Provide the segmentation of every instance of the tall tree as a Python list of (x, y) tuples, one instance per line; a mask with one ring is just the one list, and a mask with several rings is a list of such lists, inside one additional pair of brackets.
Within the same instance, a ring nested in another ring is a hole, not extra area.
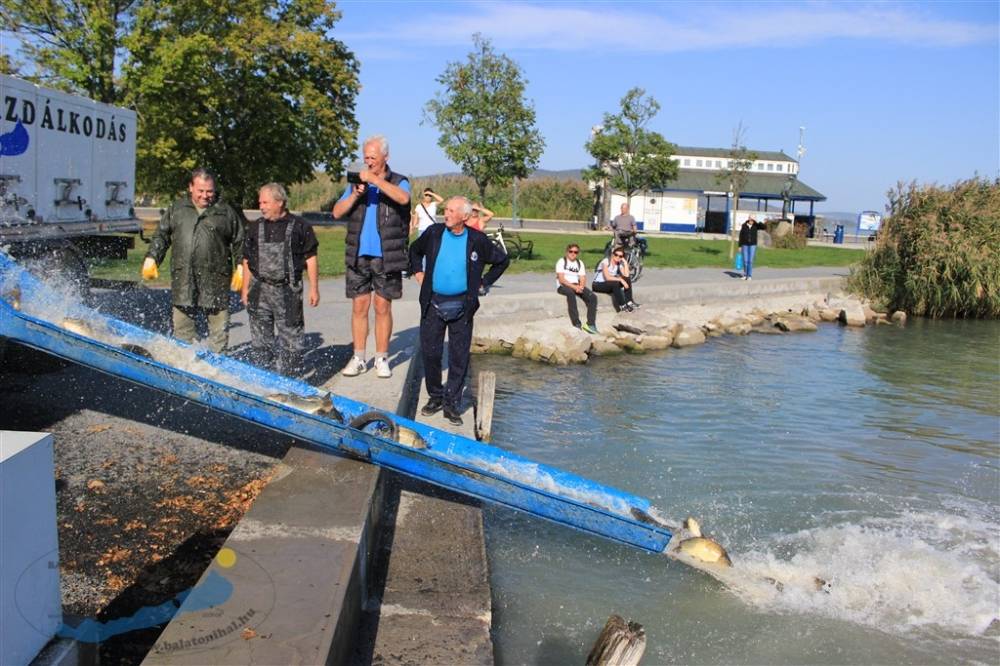
[(138, 0), (6, 0), (0, 6), (0, 18), (11, 29), (26, 36), (22, 43), (24, 55), (36, 65), (36, 74), (32, 77), (50, 86), (83, 93), (96, 100), (107, 103), (118, 102), (118, 90), (115, 84), (115, 58), (121, 55), (122, 41), (130, 29), (134, 7)]
[(728, 190), (732, 197), (729, 222), (730, 230), (730, 247), (729, 258), (733, 259), (736, 251), (737, 229), (735, 222), (735, 213), (738, 208), (740, 195), (745, 189), (753, 164), (759, 155), (755, 152), (749, 150), (744, 146), (746, 130), (741, 120), (733, 132), (733, 140), (728, 155), (726, 168), (720, 170), (716, 176), (716, 182)]
[(474, 180), (482, 200), (489, 185), (506, 186), (512, 179), (527, 177), (536, 167), (544, 146), (544, 140), (535, 128), (535, 113), (532, 104), (524, 99), (525, 80), (518, 65), (506, 55), (496, 53), (488, 39), (477, 33), (473, 35), (473, 48), (465, 62), (451, 62), (436, 80), (444, 87), (425, 106), (424, 118), (440, 130), (439, 144), (449, 158)]
[(634, 193), (663, 185), (677, 177), (678, 167), (676, 161), (671, 158), (677, 148), (659, 133), (648, 129), (648, 124), (661, 108), (659, 103), (651, 96), (647, 96), (644, 89), (636, 87), (629, 90), (620, 101), (620, 110), (617, 114), (605, 113), (602, 125), (596, 128), (585, 147), (595, 160), (595, 164), (581, 174), (585, 180), (601, 183), (607, 178), (612, 188), (624, 192), (629, 202)]
[(274, 180), (290, 184), (310, 179), (319, 164), (336, 176), (355, 147), (357, 127), (353, 109), (359, 88), (358, 64), (353, 54), (331, 34), (340, 16), (333, 3), (320, 0), (9, 0), (0, 5), (2, 20), (25, 35), (24, 53), (34, 66), (36, 80), (102, 101), (134, 107), (138, 112), (137, 161), (138, 191), (169, 195), (183, 188), (190, 169), (203, 165), (218, 172), (228, 198), (239, 204), (253, 203), (258, 185)]
[(359, 88), (357, 60), (345, 45), (330, 36), (340, 16), (333, 3), (320, 0), (171, 0), (167, 2), (145, 2), (136, 12), (134, 29), (125, 42), (130, 55), (124, 64), (126, 100), (139, 110), (138, 181), (153, 192), (174, 192), (184, 185), (188, 170), (203, 165), (217, 172), (228, 199), (247, 205), (255, 201), (258, 186), (271, 180), (294, 184), (311, 178), (317, 163), (336, 175), (355, 147), (357, 127), (353, 109)]

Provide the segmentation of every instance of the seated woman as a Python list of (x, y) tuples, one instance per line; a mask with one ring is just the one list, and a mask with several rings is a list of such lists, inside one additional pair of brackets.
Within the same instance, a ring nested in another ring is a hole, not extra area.
[[(579, 245), (572, 243), (567, 247), (563, 258), (559, 259), (556, 265), (557, 291), (566, 297), (569, 316), (573, 326), (579, 328), (588, 333), (596, 334), (596, 314), (597, 298), (595, 294), (585, 286), (585, 266), (579, 258)], [(583, 300), (587, 307), (587, 324), (581, 325), (576, 301), (577, 297)]]
[(472, 209), (472, 213), (465, 225), (480, 231), (484, 231), (490, 220), (494, 217), (494, 213), (483, 205), (479, 203), (474, 203)]
[(623, 310), (630, 312), (639, 306), (633, 299), (628, 265), (624, 257), (624, 247), (616, 246), (612, 251), (610, 257), (605, 257), (598, 265), (592, 287), (595, 292), (611, 294), (614, 307), (617, 312)]

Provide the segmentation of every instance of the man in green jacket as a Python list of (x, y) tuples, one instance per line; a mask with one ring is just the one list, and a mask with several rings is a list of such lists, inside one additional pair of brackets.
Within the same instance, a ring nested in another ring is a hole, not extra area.
[(188, 196), (179, 198), (164, 213), (152, 238), (142, 271), (143, 279), (152, 279), (158, 276), (157, 267), (164, 259), (168, 249), (173, 248), (171, 260), (172, 316), (174, 338), (193, 343), (197, 338), (196, 320), (203, 315), (207, 321), (209, 349), (218, 353), (224, 352), (228, 344), (229, 296), (230, 289), (240, 291), (242, 279), (242, 266), (238, 263), (242, 257), (245, 228), (242, 213), (217, 198), (215, 175), (201, 167), (192, 172)]

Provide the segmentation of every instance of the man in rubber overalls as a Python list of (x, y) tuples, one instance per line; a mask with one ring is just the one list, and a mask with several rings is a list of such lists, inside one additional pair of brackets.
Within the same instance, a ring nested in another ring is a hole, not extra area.
[(242, 301), (248, 309), (254, 364), (271, 369), (276, 359), (276, 368), (279, 373), (289, 376), (300, 373), (304, 347), (303, 274), (305, 269), (309, 283), (309, 305), (315, 308), (319, 303), (317, 250), (318, 242), (311, 224), (287, 211), (287, 192), (279, 183), (268, 183), (259, 189), (259, 206), (262, 216), (260, 220), (248, 224), (243, 259), (245, 279), (242, 286)]

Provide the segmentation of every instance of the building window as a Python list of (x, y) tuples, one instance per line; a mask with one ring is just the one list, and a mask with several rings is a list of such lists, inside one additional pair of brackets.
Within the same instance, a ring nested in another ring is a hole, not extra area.
[(764, 170), (764, 164), (762, 163), (758, 163), (757, 168), (759, 170)]
[(703, 165), (703, 160), (699, 159), (697, 160), (696, 161), (696, 166), (698, 167), (702, 167)]
[(717, 168), (721, 168), (722, 166), (721, 160), (716, 160), (715, 163), (715, 167)]
[(776, 167), (776, 171), (781, 172), (783, 171), (783, 165), (781, 164), (777, 164)]
[(684, 166), (690, 166), (690, 160), (689, 158), (685, 158), (683, 161)]
[(774, 166), (772, 163), (768, 163), (767, 165), (767, 169), (768, 171), (772, 171), (774, 170)]

